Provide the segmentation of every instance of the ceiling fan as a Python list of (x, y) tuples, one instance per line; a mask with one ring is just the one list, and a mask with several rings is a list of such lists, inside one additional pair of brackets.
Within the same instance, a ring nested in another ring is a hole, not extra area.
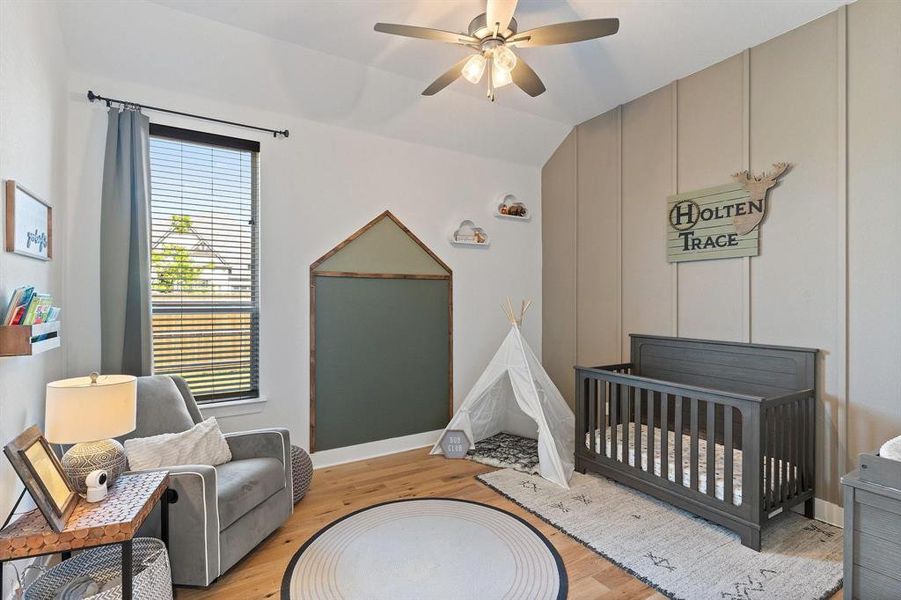
[(430, 96), (436, 94), (461, 76), (473, 84), (478, 84), (486, 72), (488, 80), (487, 97), (494, 102), (496, 89), (512, 83), (534, 98), (547, 90), (540, 78), (528, 64), (513, 52), (511, 48), (519, 48), (563, 44), (599, 38), (617, 33), (619, 26), (618, 18), (601, 18), (547, 25), (518, 33), (517, 22), (513, 16), (518, 0), (487, 0), (487, 11), (474, 18), (469, 25), (467, 35), (423, 27), (378, 22), (374, 27), (375, 31), (396, 35), (461, 45), (473, 49), (475, 53), (457, 63), (426, 88), (421, 95)]

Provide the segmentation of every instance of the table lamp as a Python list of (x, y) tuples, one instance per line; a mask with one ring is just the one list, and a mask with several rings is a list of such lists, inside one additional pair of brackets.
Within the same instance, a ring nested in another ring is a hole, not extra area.
[(73, 487), (83, 496), (87, 490), (85, 480), (88, 474), (99, 469), (107, 471), (110, 486), (126, 468), (127, 462), (123, 446), (111, 438), (131, 432), (136, 428), (136, 377), (128, 375), (100, 375), (94, 371), (90, 376), (73, 378), (50, 382), (46, 387), (45, 436), (48, 441), (58, 444), (74, 444), (63, 456), (61, 462), (64, 470)]

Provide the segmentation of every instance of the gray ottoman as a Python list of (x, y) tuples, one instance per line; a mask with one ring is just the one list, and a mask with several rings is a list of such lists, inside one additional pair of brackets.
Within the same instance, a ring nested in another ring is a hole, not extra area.
[(301, 500), (305, 495), (310, 486), (313, 474), (313, 465), (308, 453), (298, 446), (292, 445), (291, 450), (293, 477), (293, 500), (295, 504)]

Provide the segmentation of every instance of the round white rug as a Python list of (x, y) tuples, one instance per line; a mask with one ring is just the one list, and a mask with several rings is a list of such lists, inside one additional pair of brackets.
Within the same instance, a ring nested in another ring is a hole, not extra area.
[(464, 500), (425, 498), (394, 501), (369, 507), (350, 514), (323, 528), (301, 547), (288, 566), (282, 585), (282, 600), (381, 600), (386, 599), (409, 600), (487, 600), (496, 599), (563, 600), (567, 594), (567, 575), (559, 554), (540, 532), (520, 517), (490, 506)]

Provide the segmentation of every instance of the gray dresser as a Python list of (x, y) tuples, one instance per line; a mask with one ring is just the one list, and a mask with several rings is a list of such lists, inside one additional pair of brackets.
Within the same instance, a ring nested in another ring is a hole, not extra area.
[(844, 599), (849, 600), (898, 600), (901, 596), (901, 462), (882, 458), (877, 455), (864, 453), (860, 455), (860, 467), (842, 478), (844, 493)]

